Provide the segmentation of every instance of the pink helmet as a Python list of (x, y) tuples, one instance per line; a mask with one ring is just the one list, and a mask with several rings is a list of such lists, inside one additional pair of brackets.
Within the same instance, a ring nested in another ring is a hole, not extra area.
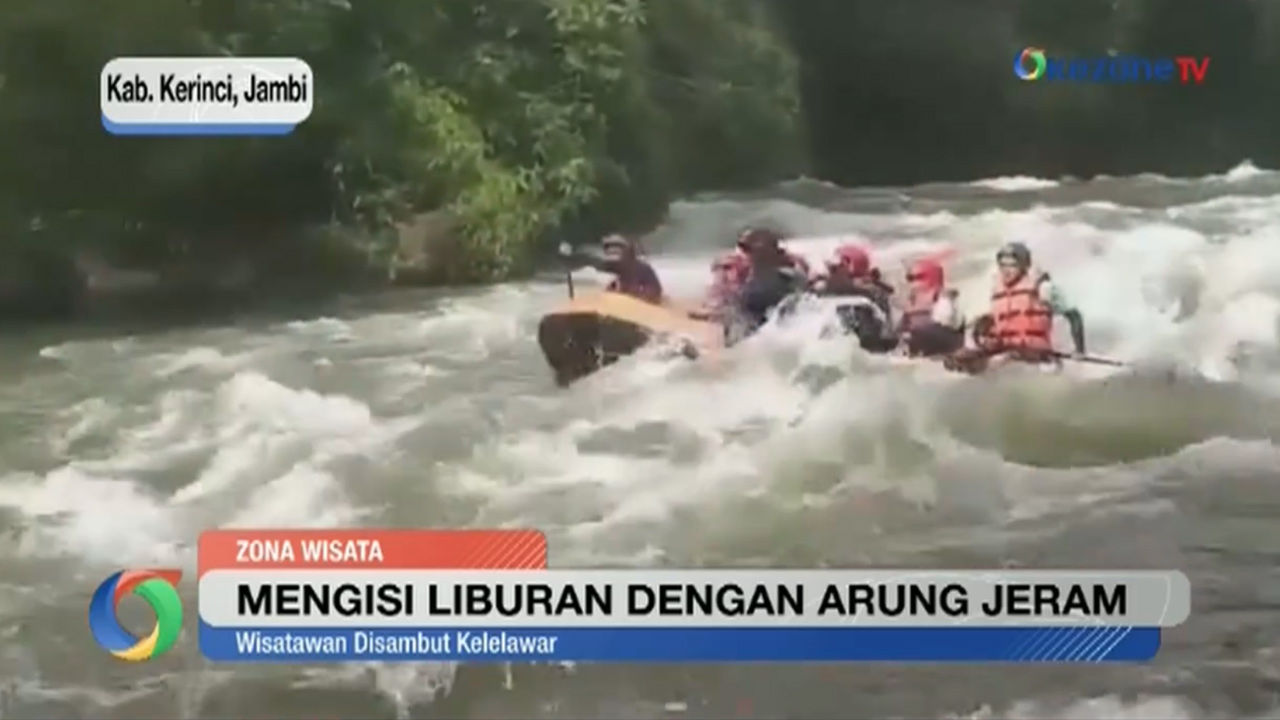
[(871, 260), (868, 252), (860, 246), (851, 244), (837, 248), (834, 260), (829, 264), (841, 267), (855, 277), (860, 277), (869, 273), (871, 268)]
[(930, 288), (941, 288), (945, 282), (945, 272), (941, 263), (933, 259), (924, 259), (916, 262), (909, 268), (908, 280)]

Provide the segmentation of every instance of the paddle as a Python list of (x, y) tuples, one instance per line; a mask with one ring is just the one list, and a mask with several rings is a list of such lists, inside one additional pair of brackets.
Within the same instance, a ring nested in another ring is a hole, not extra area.
[[(569, 298), (574, 300), (575, 294), (575, 289), (573, 280), (572, 269), (566, 261), (565, 268), (565, 276)], [(567, 261), (573, 254), (573, 247), (568, 243), (561, 243), (558, 247), (558, 251), (561, 257)]]
[[(1060, 360), (1069, 360), (1083, 363), (1115, 367), (1127, 367), (1129, 363), (1109, 358), (1091, 355), (1078, 355), (1062, 352), (1054, 352), (1053, 356)], [(947, 246), (942, 249), (926, 255), (916, 260), (931, 260), (935, 262), (944, 262), (956, 253), (955, 246)]]
[(1054, 356), (1061, 360), (1070, 360), (1090, 364), (1102, 365), (1114, 367), (1126, 367), (1128, 363), (1121, 361), (1103, 357), (1088, 355), (1081, 355), (1079, 356), (1068, 353), (1060, 352), (1055, 352)]

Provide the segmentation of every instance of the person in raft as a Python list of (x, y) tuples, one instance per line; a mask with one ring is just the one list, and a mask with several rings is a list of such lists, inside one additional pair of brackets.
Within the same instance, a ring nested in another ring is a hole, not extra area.
[(661, 282), (654, 268), (640, 256), (639, 249), (635, 241), (621, 235), (613, 234), (602, 239), (599, 253), (574, 249), (569, 243), (562, 243), (559, 247), (560, 255), (567, 261), (578, 261), (599, 271), (612, 274), (614, 278), (607, 287), (607, 291), (625, 294), (646, 302), (657, 304), (662, 303), (664, 292)]
[(786, 265), (792, 268), (801, 275), (807, 278), (811, 275), (811, 269), (807, 261), (802, 255), (790, 251), (785, 247), (781, 245), (781, 234), (773, 230), (765, 228), (746, 228), (739, 233), (736, 243), (736, 250), (739, 257), (749, 262), (753, 244), (772, 235), (776, 237), (780, 253), (785, 260)]
[(719, 256), (714, 259), (711, 267), (712, 281), (700, 307), (689, 314), (695, 319), (724, 321), (732, 311), (750, 269), (749, 259), (743, 253), (736, 251)]
[(738, 294), (736, 305), (739, 319), (745, 325), (741, 329), (743, 335), (752, 333), (766, 322), (769, 312), (804, 290), (809, 282), (804, 270), (782, 246), (783, 237), (781, 233), (771, 229), (754, 229), (745, 232), (739, 242), (739, 248), (748, 258), (749, 268)]
[(885, 282), (879, 268), (873, 265), (869, 253), (858, 244), (846, 244), (837, 249), (834, 256), (826, 264), (826, 273), (813, 278), (810, 287), (817, 295), (832, 296), (862, 297), (874, 303), (884, 314), (887, 319), (890, 315), (891, 298), (894, 293), (894, 288)]
[(833, 258), (826, 262), (826, 272), (810, 279), (810, 291), (821, 297), (861, 298), (868, 304), (840, 305), (835, 309), (843, 330), (857, 337), (860, 346), (870, 353), (885, 353), (894, 349), (898, 341), (891, 322), (891, 301), (894, 290), (884, 279), (879, 269), (875, 267), (868, 252), (858, 244), (847, 244), (838, 248)]
[(1025, 244), (1013, 241), (997, 253), (998, 274), (992, 289), (990, 311), (975, 323), (976, 348), (964, 348), (948, 358), (947, 366), (954, 370), (975, 373), (985, 370), (992, 362), (1017, 361), (1036, 364), (1060, 362), (1064, 355), (1055, 349), (1052, 340), (1053, 319), (1061, 315), (1069, 324), (1076, 357), (1086, 354), (1084, 321), (1079, 311), (1050, 280), (1049, 275), (1033, 268), (1031, 252)]
[(908, 291), (898, 330), (906, 355), (918, 357), (936, 357), (950, 355), (964, 348), (966, 320), (957, 305), (958, 291), (947, 286), (943, 264), (935, 259), (923, 259), (911, 266), (907, 275)]
[[(752, 254), (756, 245), (762, 242), (767, 245), (772, 242), (776, 245), (783, 260), (784, 271), (798, 274), (807, 278), (809, 274), (809, 266), (802, 256), (790, 252), (781, 245), (781, 234), (768, 229), (748, 228), (741, 231), (737, 237), (734, 250), (714, 259), (711, 267), (712, 281), (701, 307), (690, 315), (698, 319), (715, 319), (728, 323), (741, 309), (743, 291), (751, 274), (753, 265)], [(769, 252), (763, 262), (770, 264), (778, 255)], [(758, 285), (761, 279), (759, 274), (756, 279)]]

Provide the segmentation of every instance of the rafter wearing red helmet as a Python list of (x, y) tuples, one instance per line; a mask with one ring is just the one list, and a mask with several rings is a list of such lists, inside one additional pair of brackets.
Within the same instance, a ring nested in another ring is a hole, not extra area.
[(814, 279), (813, 288), (816, 293), (826, 296), (840, 296), (863, 297), (874, 302), (889, 318), (891, 297), (895, 290), (884, 281), (879, 268), (874, 265), (868, 251), (860, 245), (851, 243), (838, 247), (833, 258), (827, 261), (825, 274)]
[(914, 262), (907, 273), (908, 290), (899, 327), (899, 333), (908, 356), (937, 356), (950, 355), (964, 347), (965, 320), (956, 303), (958, 292), (946, 285), (945, 270), (940, 260), (929, 258)]

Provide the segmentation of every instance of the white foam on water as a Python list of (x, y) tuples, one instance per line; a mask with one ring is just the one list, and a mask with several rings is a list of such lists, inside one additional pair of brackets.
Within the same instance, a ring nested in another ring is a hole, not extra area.
[(975, 186), (998, 191), (1013, 192), (1039, 190), (1056, 187), (1060, 184), (1057, 181), (1027, 176), (1009, 176), (976, 181), (970, 184)]
[(8, 551), (22, 557), (49, 557), (69, 552), (92, 562), (111, 564), (119, 557), (144, 565), (173, 560), (165, 545), (179, 530), (171, 516), (151, 491), (127, 479), (85, 473), (75, 466), (64, 466), (41, 476), (8, 476), (0, 484), (0, 506), (18, 510), (34, 524), (34, 529), (19, 535), (19, 543)]
[[(957, 381), (931, 367), (915, 367), (907, 376), (861, 371), (847, 378), (818, 403), (796, 380), (805, 368), (831, 363), (849, 371), (849, 349), (812, 341), (812, 329), (803, 321), (761, 334), (708, 370), (645, 355), (605, 371), (568, 391), (591, 408), (589, 419), (496, 436), (469, 461), (445, 470), (441, 487), (484, 505), (487, 522), (536, 523), (565, 532), (557, 551), (582, 558), (596, 553), (616, 559), (618, 537), (629, 536), (635, 553), (653, 553), (639, 528), (673, 523), (694, 507), (713, 514), (724, 498), (768, 489), (769, 474), (801, 458), (835, 454), (851, 434), (874, 435), (877, 422), (913, 426), (913, 440), (945, 454), (959, 452), (944, 428), (930, 423), (938, 384)], [(1158, 361), (1183, 366), (1211, 379), (1267, 385), (1277, 377), (1276, 371), (1240, 368), (1241, 349), (1275, 354), (1280, 291), (1272, 279), (1280, 270), (1280, 250), (1269, 229), (1280, 217), (1280, 203), (1270, 198), (1225, 197), (1163, 211), (1128, 208), (1115, 203), (1089, 202), (1089, 212), (1111, 214), (1106, 228), (1086, 221), (1074, 207), (1037, 207), (1024, 211), (993, 210), (965, 216), (937, 213), (893, 216), (821, 213), (774, 201), (769, 206), (802, 236), (788, 245), (817, 265), (842, 243), (857, 239), (874, 247), (877, 261), (895, 281), (906, 261), (950, 248), (947, 266), (970, 316), (984, 311), (996, 250), (1007, 241), (1021, 240), (1085, 314), (1093, 353), (1132, 362)], [(590, 449), (590, 438), (610, 432), (640, 434), (647, 426), (685, 437), (698, 462), (687, 463), (674, 456), (632, 457), (623, 451)], [(712, 253), (657, 256), (655, 264), (672, 294), (687, 297), (700, 292)], [(1232, 234), (1209, 236), (1195, 229), (1200, 218), (1225, 214), (1241, 219)], [(1067, 375), (1089, 383), (1121, 371), (1099, 366), (1071, 368)], [(540, 515), (539, 497), (558, 498), (555, 521)], [(892, 228), (902, 228), (911, 240), (894, 241)], [(599, 276), (585, 270), (578, 278), (580, 286)], [(578, 488), (582, 504), (562, 502)], [(882, 481), (864, 471), (858, 477), (871, 485)], [(697, 225), (676, 215), (673, 226)]]
[(996, 718), (1007, 718), (1011, 720), (1198, 720), (1207, 717), (1194, 703), (1176, 696), (1153, 696), (1127, 701), (1112, 694), (1099, 697), (1079, 700), (1063, 704), (1026, 701), (998, 711), (985, 707), (971, 714), (944, 716), (950, 719), (965, 718), (972, 720), (992, 720)]
[(177, 352), (157, 354), (152, 360), (157, 375), (165, 378), (192, 370), (203, 370), (217, 372), (224, 372), (237, 369), (253, 361), (253, 353), (227, 353), (215, 347), (200, 346), (189, 348)]
[[(120, 430), (110, 454), (98, 459), (74, 460), (43, 474), (11, 475), (0, 482), (0, 507), (14, 509), (32, 521), (24, 548), (35, 556), (74, 554), (99, 564), (155, 563), (159, 550), (192, 543), (192, 529), (228, 524), (260, 526), (336, 526), (352, 522), (360, 513), (345, 504), (341, 483), (324, 466), (337, 459), (374, 452), (408, 426), (376, 421), (365, 404), (352, 398), (287, 387), (257, 372), (236, 373), (209, 393), (182, 391), (155, 396), (149, 422)], [(133, 477), (176, 460), (175, 455), (203, 456), (204, 460), (193, 464), (194, 478), (169, 489), (148, 486)], [(84, 432), (80, 422), (71, 431)]]
[(1271, 174), (1275, 171), (1269, 171), (1258, 168), (1253, 162), (1246, 160), (1233, 168), (1223, 175), (1210, 177), (1219, 178), (1228, 182), (1235, 183), (1241, 183)]

